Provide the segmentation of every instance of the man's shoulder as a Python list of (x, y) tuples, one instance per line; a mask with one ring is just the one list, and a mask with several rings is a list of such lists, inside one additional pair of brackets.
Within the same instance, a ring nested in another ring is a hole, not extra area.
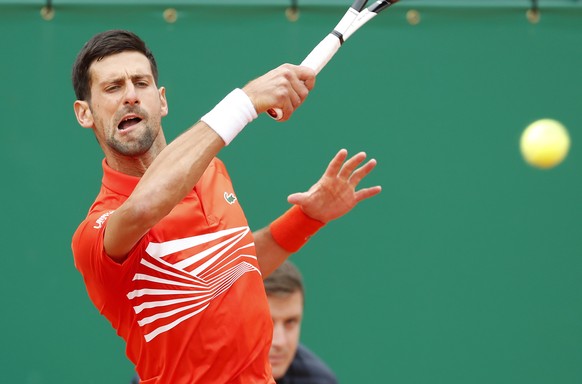
[(218, 173), (228, 175), (224, 162), (217, 157), (214, 157), (208, 165), (203, 176), (201, 177), (204, 177), (210, 174), (211, 175)]
[(110, 215), (122, 204), (126, 197), (113, 191), (109, 190), (102, 185), (100, 190), (85, 216), (74, 231), (72, 238), (72, 247), (75, 258), (80, 254), (88, 254), (91, 249), (100, 250), (100, 242), (102, 241), (104, 228)]
[(337, 378), (333, 372), (321, 358), (304, 345), (300, 344), (298, 347), (295, 357), (290, 366), (286, 375), (292, 377), (292, 383), (303, 384), (337, 384)]

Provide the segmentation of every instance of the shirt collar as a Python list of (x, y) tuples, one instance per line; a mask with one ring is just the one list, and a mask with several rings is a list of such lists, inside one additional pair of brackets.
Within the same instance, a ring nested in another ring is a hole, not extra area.
[(106, 159), (103, 159), (102, 164), (103, 169), (103, 173), (102, 184), (107, 188), (115, 192), (115, 193), (129, 197), (133, 191), (140, 180), (139, 177), (132, 176), (124, 174), (113, 169), (107, 164)]

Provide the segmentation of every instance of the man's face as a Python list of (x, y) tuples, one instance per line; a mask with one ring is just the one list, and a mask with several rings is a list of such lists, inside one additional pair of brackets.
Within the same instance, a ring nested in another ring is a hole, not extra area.
[(303, 314), (303, 297), (302, 292), (298, 291), (291, 294), (283, 296), (275, 295), (267, 295), (274, 327), (272, 345), (270, 351), (269, 356), (274, 378), (278, 379), (284, 376), (294, 357), (299, 343), (301, 322)]
[(87, 106), (89, 110), (87, 123), (81, 125), (93, 127), (98, 140), (105, 150), (109, 149), (126, 156), (138, 156), (147, 152), (161, 131), (161, 118), (166, 115), (168, 111), (164, 88), (157, 89), (148, 59), (142, 53), (130, 51), (108, 56), (100, 60), (93, 62), (90, 68), (91, 88), (91, 99)]

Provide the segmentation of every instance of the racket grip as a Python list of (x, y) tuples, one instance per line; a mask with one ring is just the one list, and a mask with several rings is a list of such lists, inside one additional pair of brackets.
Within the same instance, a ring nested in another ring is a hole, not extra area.
[(330, 60), (335, 54), (341, 46), (340, 40), (337, 36), (333, 34), (329, 34), (315, 47), (303, 61), (301, 64), (302, 66), (306, 66), (314, 70), (317, 75)]
[[(302, 66), (306, 66), (314, 70), (316, 75), (320, 72), (331, 59), (339, 49), (341, 45), (340, 39), (335, 34), (328, 34), (307, 56), (301, 63)], [(280, 120), (283, 116), (282, 110), (278, 108), (273, 108), (266, 111), (270, 116), (276, 120)]]

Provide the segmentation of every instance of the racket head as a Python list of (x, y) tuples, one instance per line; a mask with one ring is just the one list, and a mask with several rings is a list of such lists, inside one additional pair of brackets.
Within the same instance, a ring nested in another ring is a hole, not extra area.
[(398, 2), (400, 0), (379, 0), (367, 8), (370, 12), (373, 12), (377, 14), (384, 10), (390, 6)]
[(358, 16), (352, 22), (343, 34), (344, 41), (348, 39), (352, 34), (382, 11), (386, 9), (392, 5), (398, 2), (398, 0), (378, 0), (367, 8), (360, 12)]
[(357, 11), (358, 12), (362, 11), (366, 5), (368, 1), (369, 0), (355, 0), (351, 6), (351, 8)]

